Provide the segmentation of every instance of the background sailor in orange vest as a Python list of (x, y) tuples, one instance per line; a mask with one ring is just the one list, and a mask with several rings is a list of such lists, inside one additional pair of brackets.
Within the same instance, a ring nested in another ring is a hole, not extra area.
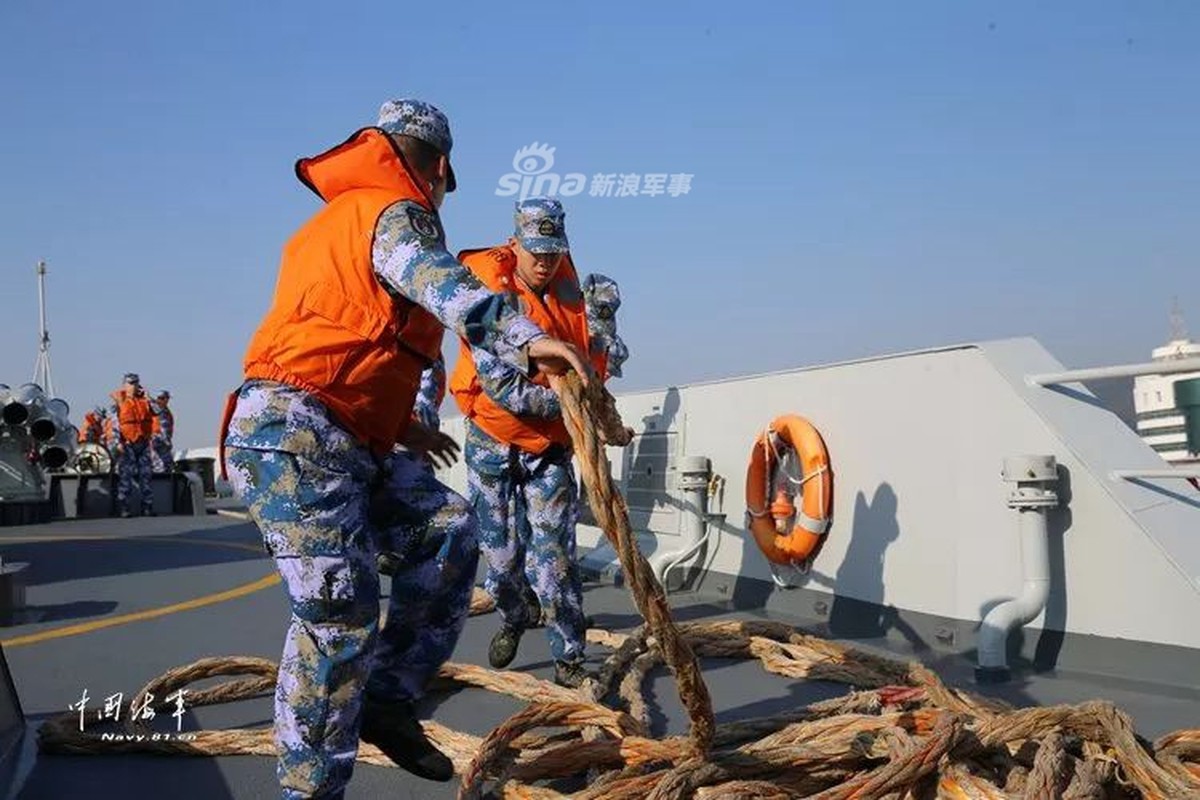
[(117, 503), (122, 517), (130, 517), (129, 494), (134, 485), (138, 485), (143, 515), (154, 516), (151, 482), (152, 469), (151, 441), (154, 416), (150, 403), (136, 373), (126, 373), (122, 388), (112, 393), (113, 402), (108, 415), (114, 422), (111, 429), (113, 456), (116, 462), (117, 482)]
[(102, 406), (96, 406), (85, 415), (79, 430), (78, 443), (106, 444), (108, 436), (108, 427), (106, 423), (108, 419), (108, 411)]
[[(558, 398), (541, 377), (534, 380), (478, 348), (464, 343), (449, 388), (468, 422), (464, 448), (470, 499), (480, 519), (480, 544), (488, 564), (487, 588), (495, 599), (502, 623), (489, 648), (489, 663), (500, 669), (512, 662), (523, 630), (536, 625), (536, 606), (524, 596), (530, 586), (545, 614), (546, 629), (554, 661), (556, 683), (577, 688), (589, 674), (584, 670), (585, 628), (580, 575), (575, 555), (575, 529), (578, 513), (578, 490), (572, 464), (571, 441), (563, 423)], [(461, 253), (459, 258), (489, 287), (518, 297), (526, 314), (551, 334), (567, 340), (584, 352), (589, 352), (589, 333), (583, 294), (570, 256), (562, 205), (552, 198), (530, 198), (516, 204), (514, 236), (503, 246)], [(605, 373), (602, 350), (593, 365), (601, 376)]]
[[(426, 739), (412, 705), (456, 645), (466, 618), (478, 560), (477, 523), (468, 503), (409, 459), (391, 458), (395, 444), (437, 454), (452, 450), (452, 440), (411, 420), (421, 373), (439, 354), (444, 327), (522, 371), (574, 369), (590, 380), (590, 368), (575, 347), (547, 336), (506, 296), (492, 293), (447, 252), (438, 209), (457, 181), (448, 161), (452, 143), (448, 121), (440, 110), (419, 100), (385, 102), (376, 126), (358, 130), (345, 143), (296, 164), (297, 175), (324, 203), (284, 247), (274, 300), (246, 351), (243, 385), (230, 396), (222, 428), (222, 462), (273, 556), (291, 608), (275, 699), (275, 738), (283, 798), (340, 798), (354, 768), (360, 734), (400, 766), (426, 778), (448, 781), (454, 765)], [(380, 631), (378, 554), (381, 550), (402, 555), (403, 565), (392, 578), (387, 622)]]

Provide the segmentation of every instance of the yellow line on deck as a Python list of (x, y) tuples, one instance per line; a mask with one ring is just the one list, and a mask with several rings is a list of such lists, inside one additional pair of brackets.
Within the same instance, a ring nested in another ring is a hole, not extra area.
[[(253, 582), (224, 591), (169, 605), (98, 620), (61, 627), (0, 641), (3, 647), (8, 648), (86, 633), (106, 628), (154, 618), (210, 605), (238, 598), (280, 583), (279, 574), (272, 574)], [(72, 538), (145, 540), (219, 546), (262, 553), (262, 548), (235, 542), (214, 541), (160, 537), (118, 537), (82, 536), (78, 537), (46, 537), (57, 539), (68, 539)]]

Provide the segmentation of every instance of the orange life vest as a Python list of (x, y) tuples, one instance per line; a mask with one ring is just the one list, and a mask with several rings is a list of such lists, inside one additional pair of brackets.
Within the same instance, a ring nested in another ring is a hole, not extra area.
[(121, 437), (125, 443), (138, 443), (151, 439), (154, 416), (148, 399), (144, 397), (123, 397), (117, 400), (118, 418)]
[[(524, 314), (550, 336), (572, 343), (584, 354), (590, 353), (590, 346), (585, 303), (575, 268), (568, 253), (544, 293), (539, 296), (515, 276), (516, 254), (506, 245), (484, 250), (463, 251), (458, 257), (491, 291), (516, 293)], [(499, 405), (483, 391), (469, 346), (463, 341), (460, 345), (460, 355), (449, 383), (449, 389), (462, 413), (494, 439), (514, 445), (529, 453), (539, 454), (555, 443), (570, 447), (572, 441), (562, 420), (515, 415)], [(603, 380), (606, 360), (603, 354), (592, 354), (592, 361), (599, 377)], [(540, 385), (548, 385), (546, 378), (539, 373), (532, 381)]]
[(100, 417), (93, 411), (88, 411), (84, 418), (82, 426), (79, 431), (78, 440), (78, 444), (91, 443), (101, 443), (103, 435)]
[[(379, 129), (367, 128), (356, 132), (348, 141), (322, 154), (296, 163), (297, 176), (327, 203), (285, 245), (273, 303), (250, 344), (244, 360), (244, 378), (273, 380), (303, 389), (322, 401), (339, 424), (378, 454), (389, 452), (409, 422), (422, 370), (439, 354), (443, 330), (439, 320), (416, 303), (391, 297), (376, 277), (371, 257), (376, 223), (386, 207), (408, 199), (430, 210), (434, 206), (390, 138)], [(224, 439), (236, 392), (230, 397), (220, 441)]]

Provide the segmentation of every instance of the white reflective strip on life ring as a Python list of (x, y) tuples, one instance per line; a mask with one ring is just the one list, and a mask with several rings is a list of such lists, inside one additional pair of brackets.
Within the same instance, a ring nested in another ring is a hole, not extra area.
[(796, 525), (813, 534), (822, 535), (827, 532), (829, 521), (828, 519), (815, 519), (808, 516), (801, 511), (797, 511), (796, 518)]

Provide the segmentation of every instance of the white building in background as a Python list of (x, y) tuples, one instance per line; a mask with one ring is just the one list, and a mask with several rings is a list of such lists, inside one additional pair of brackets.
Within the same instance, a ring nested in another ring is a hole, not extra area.
[[(1184, 417), (1175, 406), (1174, 385), (1178, 381), (1200, 377), (1200, 372), (1177, 373), (1179, 374), (1138, 376), (1134, 382), (1134, 402), (1138, 434), (1168, 462), (1179, 465), (1200, 465), (1200, 457), (1187, 452)], [(1177, 307), (1172, 314), (1172, 340), (1165, 345), (1154, 349), (1151, 356), (1154, 361), (1167, 361), (1185, 358), (1200, 357), (1200, 343), (1189, 340)]]

